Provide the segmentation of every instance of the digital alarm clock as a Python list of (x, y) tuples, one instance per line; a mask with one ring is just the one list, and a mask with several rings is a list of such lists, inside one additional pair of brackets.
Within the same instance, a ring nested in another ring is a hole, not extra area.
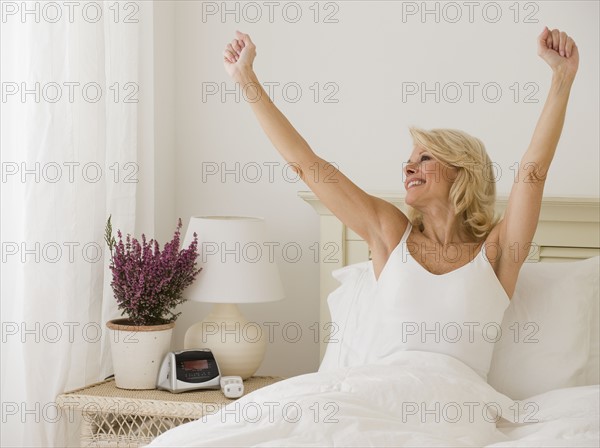
[(220, 389), (220, 371), (216, 360), (210, 349), (188, 349), (181, 351), (167, 353), (161, 365), (157, 381), (157, 388), (169, 391), (173, 393), (178, 393), (191, 390), (206, 389)]

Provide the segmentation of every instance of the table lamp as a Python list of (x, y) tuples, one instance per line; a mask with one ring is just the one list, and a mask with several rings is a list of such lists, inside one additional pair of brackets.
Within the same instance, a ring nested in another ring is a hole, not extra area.
[(285, 297), (277, 266), (273, 258), (273, 244), (267, 244), (265, 222), (263, 218), (234, 216), (191, 217), (182, 246), (187, 248), (193, 240), (194, 232), (198, 237), (198, 267), (204, 268), (196, 281), (185, 290), (185, 295), (188, 300), (214, 303), (212, 310), (204, 320), (193, 325), (185, 332), (184, 349), (207, 348), (213, 352), (222, 376), (237, 375), (246, 380), (257, 371), (265, 355), (267, 341), (260, 323), (250, 322), (241, 314), (237, 304), (276, 301)]

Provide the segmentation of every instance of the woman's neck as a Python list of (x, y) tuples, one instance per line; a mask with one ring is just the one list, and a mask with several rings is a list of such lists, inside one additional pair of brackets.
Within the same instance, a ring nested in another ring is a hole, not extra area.
[(444, 246), (452, 244), (460, 244), (477, 242), (475, 238), (468, 232), (460, 219), (455, 215), (453, 210), (448, 208), (436, 208), (438, 209), (428, 210), (422, 214), (422, 219), (420, 229), (423, 236), (435, 243)]

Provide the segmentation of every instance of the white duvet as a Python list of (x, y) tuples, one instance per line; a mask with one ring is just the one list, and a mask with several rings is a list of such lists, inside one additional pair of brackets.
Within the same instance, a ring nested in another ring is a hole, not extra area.
[(173, 429), (156, 438), (149, 446), (212, 446), (577, 446), (599, 446), (599, 408), (600, 394), (598, 386), (579, 387), (553, 391), (517, 402), (497, 392), (461, 361), (446, 355), (419, 351), (402, 351), (375, 364), (307, 374), (288, 379), (250, 393), (210, 415)]

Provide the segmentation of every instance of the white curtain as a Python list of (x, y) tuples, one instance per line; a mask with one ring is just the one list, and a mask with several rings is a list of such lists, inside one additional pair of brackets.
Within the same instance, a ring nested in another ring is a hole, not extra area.
[(62, 9), (62, 19), (54, 24), (55, 11), (44, 7), (46, 2), (9, 2), (35, 12), (27, 14), (7, 14), (4, 4), (1, 37), (1, 73), (3, 94), (1, 108), (2, 190), (1, 196), (2, 252), (1, 312), (2, 316), (2, 446), (65, 446), (75, 440), (77, 427), (67, 414), (57, 414), (56, 395), (101, 380), (112, 372), (105, 322), (119, 315), (109, 286), (108, 255), (103, 239), (104, 226), (108, 215), (112, 214), (114, 227), (133, 234), (136, 217), (137, 164), (139, 147), (138, 128), (139, 101), (140, 40), (143, 2), (133, 2), (137, 9), (112, 2), (93, 2), (102, 7), (99, 18), (94, 8), (75, 7), (72, 24), (64, 2), (55, 3)]

